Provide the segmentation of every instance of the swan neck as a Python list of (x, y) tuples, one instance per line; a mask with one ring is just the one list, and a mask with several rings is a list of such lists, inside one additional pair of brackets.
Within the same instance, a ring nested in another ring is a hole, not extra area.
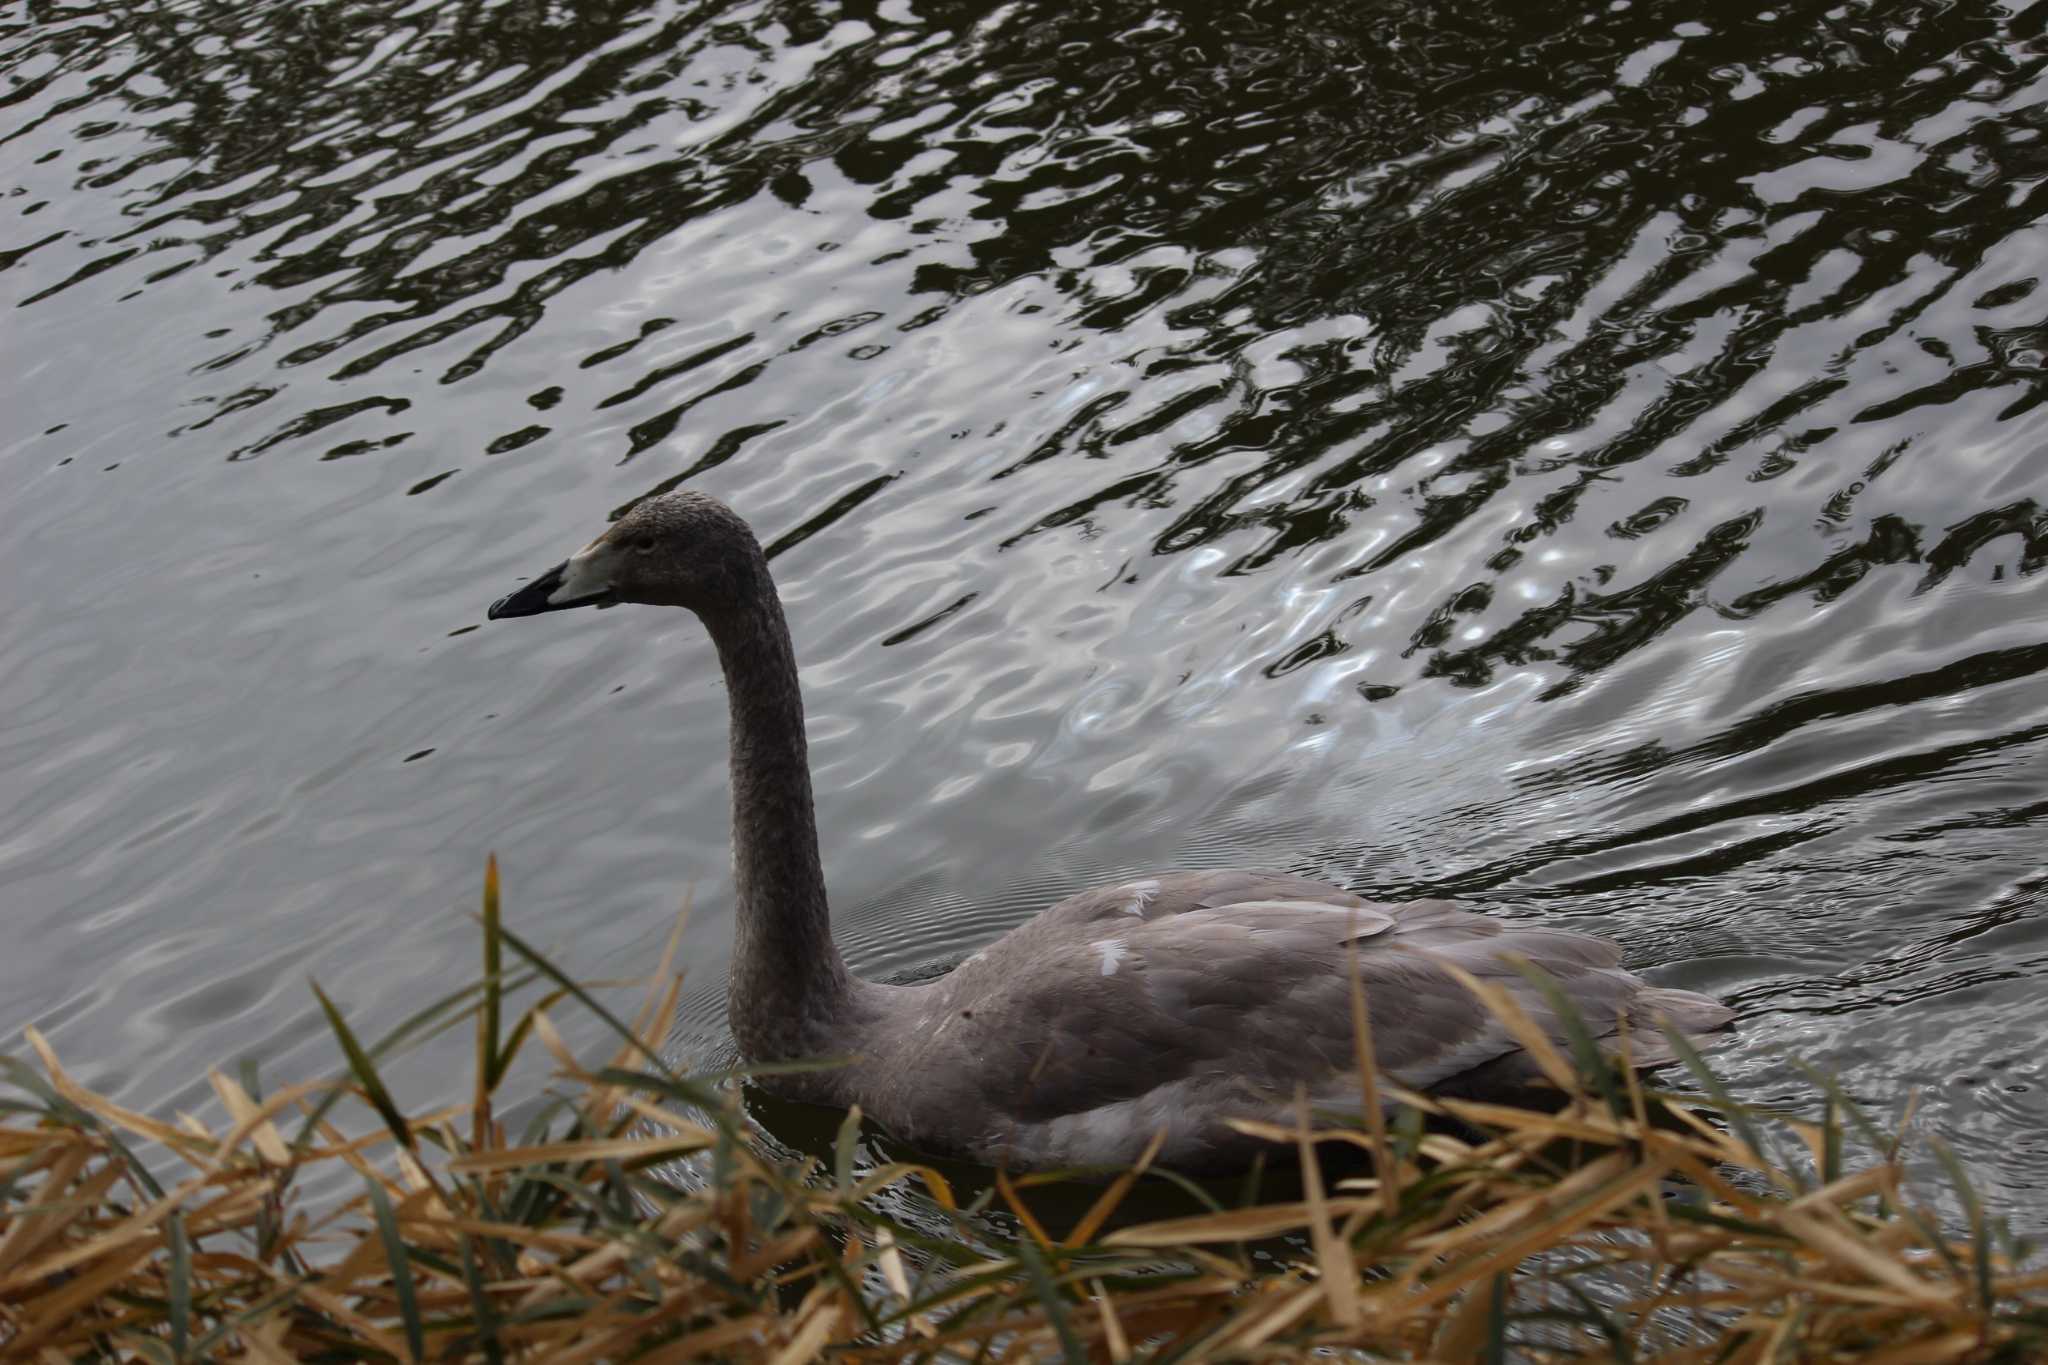
[(726, 681), (730, 710), (730, 763), (736, 908), (735, 953), (729, 988), (730, 1023), (743, 1055), (753, 1061), (784, 1060), (831, 1053), (835, 1019), (845, 1006), (852, 982), (831, 938), (827, 897), (818, 844), (802, 704), (794, 655), (784, 613), (763, 566), (761, 597), (745, 608), (706, 617)]

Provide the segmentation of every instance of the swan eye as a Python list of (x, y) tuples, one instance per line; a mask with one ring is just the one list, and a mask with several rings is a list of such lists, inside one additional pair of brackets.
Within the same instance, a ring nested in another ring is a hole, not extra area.
[(655, 537), (650, 533), (641, 533), (632, 540), (631, 547), (634, 551), (641, 553), (651, 553), (655, 547)]

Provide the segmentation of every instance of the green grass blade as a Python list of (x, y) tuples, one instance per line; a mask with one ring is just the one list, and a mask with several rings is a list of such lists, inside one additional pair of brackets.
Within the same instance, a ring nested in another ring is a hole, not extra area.
[(1010, 1249), (1026, 1271), (1031, 1287), (1060, 1343), (1064, 1360), (1071, 1365), (1088, 1365), (1089, 1358), (1073, 1328), (1064, 1304), (1045, 1262), (1028, 1237), (1018, 1239)]
[(1607, 1344), (1617, 1365), (1635, 1365), (1635, 1356), (1629, 1334), (1601, 1305), (1569, 1278), (1558, 1278), (1548, 1281), (1562, 1289), (1578, 1303), (1581, 1314), (1560, 1314), (1566, 1320), (1582, 1326), (1590, 1322)]
[[(366, 1051), (371, 1058), (381, 1060), (409, 1043), (427, 1040), (460, 1023), (474, 1012), (476, 1005), (471, 1000), (482, 992), (484, 983), (474, 982), (455, 990), (410, 1015)], [(317, 1131), (319, 1123), (341, 1096), (337, 1090), (324, 1096), (308, 1115), (292, 1145), (302, 1150)], [(517, 974), (503, 985), (507, 993), (521, 989), (538, 979), (538, 973)]]
[(489, 1365), (500, 1365), (505, 1357), (499, 1338), (499, 1319), (495, 1307), (487, 1294), (474, 1250), (472, 1237), (464, 1236), (460, 1241), (463, 1274), (468, 1290), (479, 1342)]
[(1553, 976), (1517, 954), (1507, 959), (1510, 966), (1541, 993), (1558, 1019), (1565, 1033), (1567, 1043), (1582, 1077), (1591, 1082), (1606, 1101), (1616, 1119), (1628, 1118), (1633, 1110), (1615, 1082), (1615, 1068), (1601, 1051), (1574, 1002), (1567, 996)]
[(640, 1054), (669, 1080), (680, 1082), (683, 1078), (674, 1071), (663, 1058), (646, 1047), (628, 1026), (517, 934), (501, 925), (499, 931), (503, 941), (541, 973), (555, 982), (612, 1029), (623, 1041)]
[(390, 1130), (403, 1146), (410, 1148), (414, 1145), (410, 1127), (389, 1094), (370, 1059), (338, 1010), (316, 982), (312, 988), (342, 1048), (351, 1070)]
[(668, 1080), (650, 1073), (623, 1068), (606, 1067), (592, 1074), (603, 1083), (631, 1088), (646, 1096), (661, 1096), (676, 1100), (693, 1109), (701, 1110), (712, 1124), (722, 1122), (726, 1106), (716, 1090), (694, 1079)]
[(412, 1361), (416, 1364), (424, 1359), (424, 1334), (406, 1246), (385, 1191), (379, 1181), (366, 1177), (366, 1183), (386, 1255)]
[(1266, 1152), (1261, 1149), (1255, 1151), (1240, 1185), (1237, 1197), (1238, 1207), (1254, 1207), (1258, 1203), (1266, 1166)]
[[(478, 992), (481, 985), (471, 984), (443, 997), (410, 1016), (369, 1050), (367, 1056), (380, 1059), (412, 1035), (412, 1030)], [(304, 1149), (316, 1134), (320, 1123), (341, 1097), (342, 1091), (328, 1092), (309, 1112), (292, 1144), (295, 1149)], [(314, 988), (331, 1020), (335, 1017), (316, 983)]]
[(168, 1237), (167, 1299), (170, 1348), (174, 1358), (181, 1361), (187, 1359), (190, 1346), (191, 1306), (191, 1251), (183, 1211), (174, 1209), (167, 1221)]
[(1823, 1185), (1830, 1185), (1841, 1178), (1843, 1151), (1842, 1115), (1836, 1096), (1830, 1092), (1825, 1101), (1823, 1119), (1821, 1180)]
[(261, 1322), (276, 1313), (286, 1311), (297, 1301), (300, 1292), (298, 1285), (290, 1285), (267, 1296), (257, 1298), (239, 1312), (222, 1316), (215, 1326), (191, 1346), (191, 1359), (204, 1361), (213, 1359), (218, 1348), (222, 1347), (230, 1336), (245, 1328)]
[(1988, 1238), (1984, 1208), (1965, 1170), (1948, 1143), (1938, 1138), (1930, 1138), (1927, 1143), (1942, 1164), (1965, 1206), (1971, 1229), (1971, 1250), (1980, 1309), (1987, 1314), (1994, 1312), (1996, 1299), (1993, 1289), (1991, 1270), (1991, 1245)]
[(1224, 1206), (1211, 1192), (1189, 1177), (1165, 1167), (1156, 1165), (1147, 1169), (1146, 1176), (1158, 1178), (1175, 1185), (1213, 1214), (1224, 1213)]
[(1893, 1140), (1843, 1088), (1836, 1078), (1808, 1062), (1778, 1049), (1771, 1050), (1786, 1058), (1812, 1083), (1822, 1089), (1828, 1100), (1855, 1128), (1864, 1141), (1873, 1149), (1882, 1152)]
[(1687, 1069), (1708, 1093), (1718, 1110), (1727, 1120), (1758, 1162), (1767, 1167), (1771, 1166), (1769, 1155), (1751, 1119), (1748, 1108), (1737, 1101), (1707, 1065), (1701, 1055), (1681, 1030), (1671, 1027), (1661, 1030)]
[(1485, 1365), (1506, 1365), (1508, 1358), (1506, 1333), (1507, 1323), (1506, 1311), (1507, 1279), (1504, 1274), (1494, 1274), (1489, 1292)]

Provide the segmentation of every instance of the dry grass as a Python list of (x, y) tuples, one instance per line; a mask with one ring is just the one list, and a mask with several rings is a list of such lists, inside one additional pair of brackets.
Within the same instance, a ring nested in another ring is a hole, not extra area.
[[(0, 1354), (11, 1360), (647, 1360), (1295, 1359), (1325, 1346), (1392, 1360), (2016, 1362), (2048, 1358), (2048, 1273), (1988, 1219), (1951, 1161), (1969, 1229), (1952, 1236), (1913, 1202), (1895, 1155), (1848, 1102), (1816, 1078), (1817, 1122), (1766, 1119), (1732, 1104), (1694, 1057), (1719, 1121), (1667, 1104), (1591, 1060), (1588, 1043), (1543, 1057), (1567, 1098), (1556, 1114), (1401, 1098), (1410, 1106), (1392, 1123), (1318, 1129), (1311, 1114), (1265, 1131), (1281, 1147), (1348, 1143), (1375, 1155), (1383, 1180), (1303, 1178), (1300, 1198), (1135, 1224), (1126, 1204), (1140, 1173), (1114, 1179), (1059, 1238), (1032, 1211), (1046, 1183), (1002, 1179), (965, 1209), (939, 1172), (911, 1165), (861, 1166), (850, 1119), (829, 1162), (774, 1160), (754, 1147), (726, 1089), (671, 1072), (654, 1051), (675, 999), (670, 962), (635, 1025), (620, 1023), (499, 923), (494, 870), (486, 880), (485, 978), (366, 1047), (328, 1005), (351, 1075), (264, 1095), (216, 1073), (225, 1128), (165, 1123), (87, 1092), (32, 1031), (39, 1067), (6, 1058), (17, 1088), (0, 1128)], [(420, 1033), (473, 1017), (478, 1033), (477, 1087), (467, 1102), (431, 1114), (401, 1115), (378, 1076), (377, 1061)], [(493, 1117), (493, 1096), (513, 1056), (534, 1042), (551, 1052), (577, 1097), (569, 1115), (513, 1141)], [(594, 1071), (570, 1056), (548, 1014), (571, 1003), (597, 1012), (621, 1037), (617, 1055)], [(362, 1193), (336, 1208), (300, 1208), (294, 1186), (343, 1165), (353, 1168)], [(352, 1139), (328, 1119), (337, 1102), (368, 1104), (382, 1127)], [(691, 1153), (702, 1177), (686, 1189), (654, 1177), (656, 1168)], [(1774, 1159), (1762, 1125), (1802, 1140), (1811, 1161)], [(1844, 1169), (1845, 1135), (1879, 1153), (1859, 1170)], [(1423, 1111), (1463, 1121), (1468, 1141), (1429, 1130)], [(886, 1215), (905, 1194), (923, 1211), (912, 1221)], [(514, 993), (538, 998), (502, 1029)]]

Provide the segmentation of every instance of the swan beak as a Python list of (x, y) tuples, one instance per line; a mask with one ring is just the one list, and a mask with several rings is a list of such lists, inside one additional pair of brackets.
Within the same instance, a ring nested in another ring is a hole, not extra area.
[(512, 593), (494, 601), (486, 615), (491, 620), (525, 616), (589, 605), (609, 605), (617, 600), (612, 593), (608, 575), (599, 572), (599, 556), (593, 554), (594, 545), (567, 561), (552, 567)]

